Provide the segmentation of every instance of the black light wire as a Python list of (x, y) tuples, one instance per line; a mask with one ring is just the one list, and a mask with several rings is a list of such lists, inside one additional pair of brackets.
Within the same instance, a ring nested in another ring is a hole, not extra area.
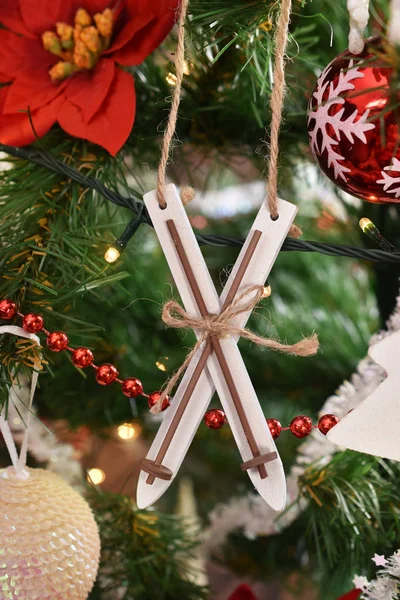
[[(130, 209), (136, 216), (128, 224), (123, 233), (117, 240), (123, 249), (142, 223), (153, 226), (151, 219), (143, 202), (133, 196), (126, 197), (110, 189), (92, 176), (85, 175), (75, 168), (55, 158), (50, 154), (30, 148), (21, 148), (0, 144), (0, 150), (14, 157), (29, 161), (66, 177), (86, 187), (96, 191), (109, 201), (118, 206)], [(383, 263), (400, 264), (400, 251), (391, 252), (378, 249), (367, 249), (344, 245), (305, 241), (289, 237), (284, 241), (281, 251), (314, 252), (329, 256), (336, 256), (364, 260), (377, 263)], [(196, 239), (200, 245), (208, 245), (216, 247), (241, 247), (244, 243), (244, 238), (234, 238), (229, 236), (196, 234)]]

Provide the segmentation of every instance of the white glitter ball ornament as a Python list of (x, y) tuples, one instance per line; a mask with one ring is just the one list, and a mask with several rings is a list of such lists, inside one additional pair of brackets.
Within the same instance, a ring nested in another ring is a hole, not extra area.
[(57, 475), (46, 470), (25, 468), (18, 476), (11, 467), (0, 472), (0, 600), (86, 600), (93, 586), (98, 570), (100, 550), (100, 542), (98, 529), (91, 510), (86, 501)]

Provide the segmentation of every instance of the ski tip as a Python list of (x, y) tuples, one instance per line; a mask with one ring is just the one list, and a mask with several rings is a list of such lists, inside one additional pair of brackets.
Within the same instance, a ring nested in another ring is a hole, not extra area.
[(257, 470), (255, 468), (248, 471), (251, 480), (259, 494), (263, 499), (274, 511), (279, 512), (283, 511), (285, 509), (287, 500), (287, 489), (286, 478), (281, 460), (279, 459), (268, 464), (268, 478), (261, 479)]
[(276, 497), (266, 500), (267, 502), (273, 510), (277, 512), (281, 512), (285, 509), (286, 505), (287, 498), (286, 495), (286, 490), (282, 497)]
[(144, 509), (154, 504), (164, 493), (169, 486), (171, 482), (158, 479), (151, 485), (147, 483), (148, 473), (141, 470), (136, 491), (136, 503), (139, 509)]

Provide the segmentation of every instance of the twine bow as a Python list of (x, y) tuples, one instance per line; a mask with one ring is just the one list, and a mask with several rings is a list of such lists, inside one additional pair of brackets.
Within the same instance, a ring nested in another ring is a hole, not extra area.
[(162, 403), (166, 396), (170, 394), (200, 347), (211, 336), (222, 338), (231, 335), (244, 338), (260, 346), (284, 353), (305, 357), (315, 355), (319, 347), (318, 336), (314, 334), (292, 345), (284, 344), (275, 339), (267, 338), (258, 335), (245, 328), (235, 326), (233, 321), (235, 317), (245, 312), (253, 310), (263, 297), (264, 293), (264, 287), (256, 285), (249, 288), (237, 297), (227, 308), (216, 315), (210, 314), (203, 318), (188, 314), (176, 300), (169, 301), (163, 306), (162, 319), (166, 325), (178, 329), (194, 329), (201, 333), (194, 347), (190, 350), (181, 366), (167, 382), (162, 391), (160, 398), (150, 411), (155, 415), (161, 411)]

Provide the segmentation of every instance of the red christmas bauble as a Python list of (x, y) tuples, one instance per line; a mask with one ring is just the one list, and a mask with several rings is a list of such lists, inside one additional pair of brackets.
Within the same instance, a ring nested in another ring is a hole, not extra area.
[(339, 421), (338, 417), (332, 414), (326, 414), (321, 417), (318, 422), (318, 430), (325, 435), (329, 432), (331, 428), (335, 426)]
[(130, 398), (133, 398), (142, 394), (143, 394), (143, 386), (140, 380), (134, 377), (125, 379), (122, 383), (122, 390), (123, 394)]
[(55, 352), (59, 352), (66, 349), (68, 346), (69, 341), (67, 335), (63, 332), (57, 331), (49, 334), (47, 338), (47, 344), (50, 349)]
[(338, 187), (352, 195), (373, 203), (383, 203), (400, 202), (400, 131), (395, 111), (390, 108), (395, 104), (390, 86), (393, 69), (383, 59), (376, 56), (377, 51), (384, 52), (380, 38), (370, 38), (366, 43), (364, 52), (356, 57), (347, 50), (334, 59), (320, 75), (310, 101), (308, 111), (308, 130), (311, 149), (316, 160), (323, 171)]
[(312, 429), (312, 420), (307, 416), (303, 415), (299, 415), (292, 420), (290, 424), (290, 429), (293, 435), (299, 438), (307, 437), (311, 433)]
[(358, 589), (355, 589), (337, 599), (338, 600), (358, 600), (360, 597), (362, 593), (362, 590)]
[(204, 417), (204, 421), (207, 427), (214, 429), (220, 429), (224, 424), (226, 420), (225, 414), (222, 410), (218, 409), (211, 409), (205, 413)]
[(12, 318), (15, 314), (17, 309), (16, 305), (13, 301), (6, 299), (4, 299), (0, 301), (0, 319), (8, 320)]
[(33, 313), (29, 313), (23, 317), (23, 328), (27, 331), (31, 333), (36, 333), (42, 330), (44, 324), (44, 320), (42, 316), (38, 314)]
[(79, 347), (73, 351), (72, 356), (72, 361), (75, 366), (82, 369), (87, 367), (91, 365), (94, 359), (94, 356), (92, 352), (89, 348)]
[(280, 422), (278, 420), (274, 419), (267, 419), (267, 423), (271, 433), (273, 439), (277, 439), (280, 435), (282, 430), (282, 426)]
[[(162, 393), (158, 392), (154, 392), (148, 396), (148, 404), (151, 409), (155, 404), (156, 404), (159, 399)], [(161, 409), (163, 411), (167, 409), (170, 405), (170, 398), (168, 395), (164, 398)]]
[(96, 378), (97, 382), (101, 385), (108, 385), (115, 381), (118, 376), (118, 371), (114, 365), (108, 363), (101, 365), (97, 368), (96, 373)]

